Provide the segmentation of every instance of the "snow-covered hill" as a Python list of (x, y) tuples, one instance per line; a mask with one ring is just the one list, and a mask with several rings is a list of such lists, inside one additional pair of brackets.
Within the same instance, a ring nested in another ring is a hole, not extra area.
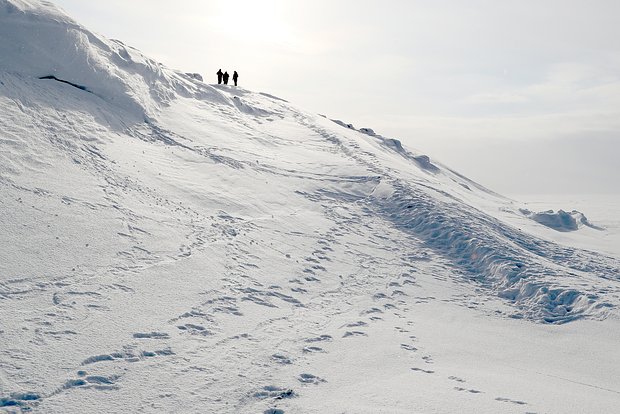
[[(619, 338), (620, 258), (553, 242), (554, 221), (482, 187), (424, 155), (403, 147), (399, 141), (304, 111), (272, 95), (228, 86), (208, 85), (187, 74), (164, 67), (126, 45), (91, 33), (48, 2), (33, 0), (0, 0), (0, 410), (50, 412), (408, 413), (413, 412), (603, 412), (620, 404), (620, 359), (614, 349)], [(601, 231), (595, 226), (575, 227), (591, 236)]]

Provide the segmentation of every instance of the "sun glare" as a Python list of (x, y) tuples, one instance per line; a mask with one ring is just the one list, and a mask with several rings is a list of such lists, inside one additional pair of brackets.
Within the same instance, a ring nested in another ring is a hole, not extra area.
[(212, 21), (213, 28), (218, 31), (239, 40), (246, 42), (278, 42), (285, 41), (290, 34), (288, 27), (285, 20), (283, 2), (277, 0), (267, 1), (241, 0), (236, 2), (234, 7), (229, 6), (223, 7), (219, 7)]

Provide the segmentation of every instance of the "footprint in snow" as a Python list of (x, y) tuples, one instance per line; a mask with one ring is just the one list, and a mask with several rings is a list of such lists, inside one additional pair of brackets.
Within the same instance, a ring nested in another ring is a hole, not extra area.
[(277, 354), (273, 354), (271, 357), (276, 363), (284, 365), (287, 365), (292, 363), (291, 359), (283, 355)]
[(306, 373), (302, 373), (298, 378), (299, 381), (303, 384), (313, 384), (317, 385), (321, 383), (326, 382), (327, 381), (323, 379), (314, 375)]
[(208, 336), (212, 334), (204, 327), (204, 326), (192, 324), (184, 324), (186, 325), (181, 325), (177, 326), (178, 329), (182, 331), (188, 332), (188, 333), (193, 335)]
[(6, 397), (0, 397), (0, 408), (5, 408), (10, 409), (10, 407), (19, 407), (24, 409), (24, 411), (29, 411), (30, 407), (27, 406), (37, 401), (41, 398), (38, 394), (32, 393), (13, 393)]
[(383, 311), (381, 309), (374, 307), (370, 309), (365, 311), (361, 312), (361, 315), (373, 314), (378, 313), (383, 313)]
[(410, 369), (413, 371), (415, 371), (424, 373), (428, 374), (432, 374), (436, 371), (429, 370), (426, 370), (419, 368), (415, 367)]
[(317, 337), (309, 338), (305, 339), (305, 342), (309, 343), (320, 342), (328, 341), (332, 341), (332, 336), (324, 334)]
[(115, 361), (137, 362), (145, 358), (149, 358), (159, 356), (168, 356), (176, 354), (169, 348), (151, 351), (143, 351), (138, 354), (134, 354), (133, 352), (116, 352), (109, 354), (96, 355), (86, 358), (82, 363), (83, 366), (89, 365), (102, 362)]
[(454, 388), (456, 391), (472, 393), (473, 394), (478, 394), (483, 392), (478, 390), (472, 389), (468, 389), (460, 387), (454, 387)]
[(284, 414), (285, 412), (283, 410), (274, 408), (270, 408), (270, 409), (265, 410), (263, 414)]
[(527, 403), (523, 401), (515, 400), (509, 399), (511, 398), (498, 397), (494, 399), (497, 401), (515, 404), (516, 405), (527, 405)]
[(265, 386), (261, 389), (253, 394), (254, 398), (261, 399), (259, 400), (268, 399), (272, 399), (279, 400), (291, 398), (296, 397), (297, 394), (291, 389), (283, 388), (271, 385)]
[(211, 309), (215, 313), (219, 313), (228, 314), (236, 316), (243, 316), (243, 313), (235, 306), (218, 306)]
[(134, 332), (133, 337), (137, 339), (169, 339), (169, 335), (167, 333), (157, 332), (151, 332), (149, 333), (135, 333)]
[(346, 327), (350, 328), (366, 326), (368, 325), (366, 322), (362, 321), (356, 321), (358, 322), (349, 323), (344, 325), (340, 327), (341, 329)]
[(323, 353), (325, 352), (323, 348), (318, 347), (314, 346), (308, 346), (303, 348), (303, 353)]
[(65, 382), (62, 388), (68, 390), (74, 388), (94, 388), (100, 390), (110, 390), (119, 388), (114, 384), (119, 377), (114, 375), (109, 377), (101, 376), (82, 376), (82, 378), (76, 379), (71, 379)]
[(356, 336), (368, 336), (365, 332), (357, 331), (348, 331), (344, 333), (343, 338), (351, 337)]

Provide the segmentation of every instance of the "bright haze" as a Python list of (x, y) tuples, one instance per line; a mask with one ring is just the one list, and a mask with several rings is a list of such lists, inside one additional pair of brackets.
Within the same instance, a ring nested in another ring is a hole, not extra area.
[(389, 1), (330, 0), (264, 1), (158, 0), (107, 1), (53, 0), (80, 22), (108, 37), (119, 39), (172, 67), (202, 74), (207, 82), (214, 82), (216, 70), (239, 71), (241, 86), (278, 95), (306, 108), (403, 141), (407, 146), (426, 153), (479, 182), (503, 193), (619, 193), (620, 117), (620, 3), (616, 0), (563, 0), (498, 2), (493, 0)]

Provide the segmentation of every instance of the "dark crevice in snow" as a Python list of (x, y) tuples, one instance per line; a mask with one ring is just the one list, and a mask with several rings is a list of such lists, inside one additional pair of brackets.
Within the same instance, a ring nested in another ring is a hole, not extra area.
[(54, 80), (63, 83), (67, 84), (83, 91), (87, 92), (92, 93), (92, 92), (88, 90), (85, 86), (79, 85), (66, 80), (60, 79), (52, 75), (48, 75), (48, 76), (39, 77), (39, 79), (46, 80)]

